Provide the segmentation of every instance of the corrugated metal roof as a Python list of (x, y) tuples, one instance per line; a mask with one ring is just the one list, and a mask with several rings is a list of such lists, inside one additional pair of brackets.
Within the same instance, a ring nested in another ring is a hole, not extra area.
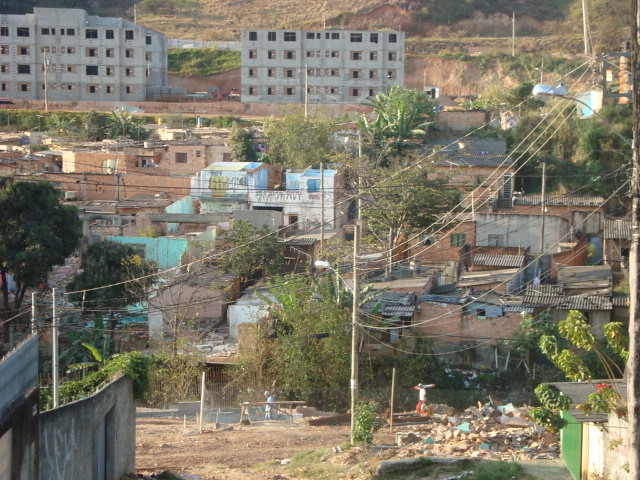
[(613, 296), (611, 299), (613, 306), (618, 307), (628, 307), (630, 303), (630, 296), (628, 295), (623, 295), (621, 296)]
[(310, 246), (314, 244), (318, 240), (314, 238), (308, 238), (302, 237), (300, 238), (294, 237), (283, 239), (279, 239), (279, 242), (284, 243), (287, 245), (300, 246)]
[[(555, 195), (545, 195), (545, 204), (549, 206), (574, 206), (597, 207), (603, 206), (604, 198), (600, 196), (591, 196)], [(521, 205), (536, 206), (542, 204), (542, 195), (516, 195), (514, 201), (516, 205)]]
[(551, 307), (561, 310), (611, 310), (613, 306), (610, 298), (606, 296), (590, 295), (545, 295), (525, 296), (523, 304), (530, 307), (536, 307), (540, 308)]
[(444, 167), (451, 166), (452, 168), (461, 167), (468, 167), (472, 166), (479, 167), (495, 167), (502, 166), (507, 168), (512, 166), (514, 162), (508, 155), (489, 153), (484, 154), (476, 153), (465, 154), (455, 153), (451, 153), (439, 160), (437, 164)]
[(472, 286), (506, 282), (510, 280), (515, 279), (519, 272), (519, 269), (500, 269), (502, 270), (497, 270), (474, 272), (466, 272), (460, 276), (458, 283), (458, 287), (470, 287)]
[(617, 219), (615, 220), (605, 220), (604, 225), (604, 239), (614, 239), (631, 240), (631, 220)]
[(601, 289), (610, 287), (612, 284), (612, 273), (610, 265), (598, 265), (594, 266), (562, 267), (558, 271), (557, 282), (564, 290), (577, 289)]
[(506, 268), (519, 268), (523, 266), (525, 259), (524, 255), (501, 255), (481, 254), (473, 256), (473, 265), (478, 266), (492, 266)]

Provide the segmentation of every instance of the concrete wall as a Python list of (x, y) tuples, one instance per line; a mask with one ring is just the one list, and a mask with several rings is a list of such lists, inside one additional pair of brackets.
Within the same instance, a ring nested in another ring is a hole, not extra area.
[(117, 480), (124, 474), (133, 472), (135, 467), (135, 408), (133, 394), (133, 383), (129, 378), (121, 377), (90, 397), (40, 414), (40, 480), (80, 479)]
[(160, 237), (156, 238), (140, 237), (109, 237), (108, 240), (136, 247), (144, 248), (145, 253), (144, 258), (148, 261), (156, 263), (158, 267), (162, 270), (179, 266), (181, 263), (182, 255), (188, 250), (188, 241), (186, 238), (174, 237)]
[(605, 430), (604, 449), (604, 471), (607, 472), (606, 480), (631, 480), (630, 475), (625, 471), (625, 467), (629, 462), (629, 455), (631, 454), (629, 434), (629, 423), (624, 419), (619, 417), (612, 413), (609, 415), (608, 426)]
[(484, 125), (488, 121), (487, 112), (483, 111), (442, 111), (437, 113), (436, 120), (439, 126), (450, 129), (454, 131), (464, 131)]
[(37, 367), (38, 359), (38, 338), (34, 336), (28, 339), (7, 355), (0, 362), (0, 479), (23, 480), (36, 480), (38, 467), (38, 371)]

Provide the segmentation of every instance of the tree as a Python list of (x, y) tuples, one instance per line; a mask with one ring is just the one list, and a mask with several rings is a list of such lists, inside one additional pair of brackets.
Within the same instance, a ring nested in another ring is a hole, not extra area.
[(257, 156), (256, 147), (254, 143), (254, 136), (252, 131), (241, 127), (238, 122), (234, 122), (230, 133), (231, 151), (236, 161), (243, 162), (256, 162)]
[(328, 115), (317, 113), (305, 117), (303, 110), (298, 110), (279, 119), (271, 118), (265, 122), (264, 131), (269, 147), (269, 156), (273, 163), (283, 164), (287, 168), (305, 168), (317, 164), (322, 160), (328, 158), (332, 154), (333, 136), (337, 129), (337, 121)]
[[(24, 182), (5, 177), (0, 179), (0, 209), (3, 218), (0, 224), (0, 277), (2, 281), (2, 318), (10, 318), (20, 308), (27, 288), (46, 283), (46, 276), (53, 266), (61, 264), (75, 250), (82, 235), (81, 224), (76, 207), (63, 205), (59, 200), (60, 194), (51, 184), (44, 182)], [(9, 274), (13, 278), (16, 288), (11, 302), (8, 284)]]
[(240, 221), (235, 224), (234, 228), (222, 238), (222, 250), (216, 256), (218, 266), (223, 269), (232, 271), (240, 280), (241, 284), (245, 285), (259, 274), (266, 275), (274, 275), (282, 269), (282, 258), (281, 253), (282, 245), (271, 230), (265, 226), (260, 229), (255, 228), (248, 222)]
[(372, 107), (375, 118), (372, 123), (366, 115), (361, 115), (356, 119), (362, 135), (363, 152), (369, 156), (374, 166), (389, 166), (390, 160), (394, 157), (403, 155), (408, 149), (416, 147), (416, 143), (409, 142), (407, 140), (422, 139), (426, 132), (426, 128), (432, 120), (434, 115), (434, 108), (429, 96), (425, 93), (418, 90), (405, 88), (398, 86), (391, 86), (383, 93), (363, 103)]
[(438, 216), (452, 209), (459, 202), (460, 194), (458, 190), (448, 187), (446, 179), (441, 177), (431, 179), (424, 170), (416, 166), (404, 167), (399, 161), (396, 168), (379, 168), (360, 175), (359, 185), (351, 186), (361, 192), (362, 216), (366, 218), (368, 231), (389, 251), (389, 266), (393, 261), (394, 253), (399, 240), (403, 234), (416, 229), (426, 229), (434, 223)]
[(107, 121), (107, 127), (111, 138), (128, 138), (137, 140), (146, 139), (148, 136), (148, 132), (138, 121), (134, 120), (133, 115), (123, 108), (113, 110), (111, 115)]
[(92, 110), (84, 117), (83, 126), (83, 132), (86, 139), (90, 141), (100, 141), (106, 138), (107, 122), (107, 116)]
[(142, 259), (131, 246), (109, 241), (101, 241), (91, 245), (83, 252), (80, 265), (82, 272), (73, 277), (65, 289), (70, 292), (69, 298), (74, 304), (81, 307), (83, 311), (91, 313), (96, 318), (96, 324), (100, 329), (104, 317), (108, 315), (110, 336), (113, 339), (118, 320), (116, 313), (124, 311), (125, 307), (138, 303), (146, 298), (147, 288), (154, 283), (156, 269), (155, 265)]

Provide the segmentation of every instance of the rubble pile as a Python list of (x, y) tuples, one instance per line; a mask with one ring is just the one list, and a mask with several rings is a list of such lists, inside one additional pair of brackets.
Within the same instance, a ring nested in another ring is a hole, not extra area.
[(528, 408), (517, 408), (510, 404), (494, 408), (489, 404), (469, 408), (463, 411), (455, 411), (444, 405), (434, 406), (432, 415), (428, 418), (414, 415), (419, 424), (402, 425), (396, 435), (396, 441), (400, 451), (395, 452), (393, 456), (408, 457), (417, 455), (442, 456), (483, 457), (504, 460), (533, 459), (554, 459), (559, 457), (559, 438), (531, 420), (527, 414)]

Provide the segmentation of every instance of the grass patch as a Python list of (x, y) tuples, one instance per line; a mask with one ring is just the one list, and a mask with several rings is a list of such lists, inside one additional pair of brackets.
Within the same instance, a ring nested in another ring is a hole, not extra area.
[(327, 460), (332, 454), (331, 449), (324, 448), (294, 455), (286, 468), (289, 473), (295, 477), (312, 479), (317, 480), (330, 480), (350, 474), (359, 472), (360, 468), (359, 465), (347, 464), (349, 465), (332, 463)]
[(475, 471), (475, 476), (476, 480), (503, 480), (522, 479), (531, 478), (525, 474), (521, 464), (501, 461), (489, 461), (479, 464)]
[(240, 51), (204, 48), (206, 49), (170, 49), (168, 56), (168, 67), (169, 73), (182, 76), (206, 76), (221, 73), (240, 68)]

